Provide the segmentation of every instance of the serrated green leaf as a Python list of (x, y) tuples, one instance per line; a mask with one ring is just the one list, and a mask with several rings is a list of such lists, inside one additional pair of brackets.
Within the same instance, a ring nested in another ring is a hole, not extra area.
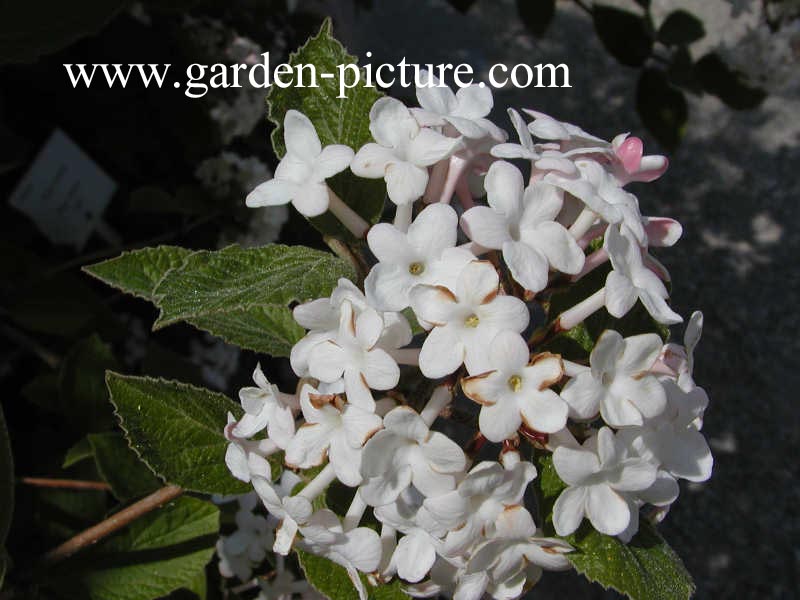
[(124, 530), (70, 561), (69, 567), (62, 567), (55, 575), (55, 582), (66, 587), (69, 593), (81, 593), (70, 597), (85, 597), (91, 600), (150, 600), (164, 596), (177, 589), (196, 587), (198, 576), (212, 557), (219, 529), (219, 510), (211, 503), (188, 497), (182, 497), (135, 521)]
[(87, 437), (98, 472), (102, 479), (108, 483), (114, 496), (122, 502), (143, 496), (160, 488), (163, 484), (153, 472), (140, 460), (138, 456), (130, 447), (122, 435), (115, 433), (105, 433), (101, 434), (91, 434)]
[(167, 481), (196, 492), (227, 495), (247, 492), (251, 488), (232, 477), (225, 464), (224, 458), (228, 443), (223, 434), (228, 412), (241, 416), (241, 407), (224, 395), (183, 383), (152, 378), (127, 376), (109, 372), (106, 379), (112, 402), (129, 443), (139, 456), (154, 472)]
[[(12, 516), (14, 509), (14, 467), (9, 436), (2, 408), (0, 406), (0, 557), (2, 557), (4, 545), (10, 528)], [(2, 586), (2, 576), (0, 576), (0, 586)]]
[(575, 534), (565, 539), (577, 550), (565, 555), (578, 572), (607, 589), (611, 588), (635, 600), (689, 600), (696, 589), (691, 577), (681, 560), (648, 520), (641, 519), (638, 533), (626, 545), (617, 538), (599, 533), (586, 524)]
[[(345, 568), (328, 559), (300, 550), (296, 550), (299, 563), (307, 581), (311, 586), (330, 600), (359, 600), (358, 592), (349, 577)], [(408, 600), (409, 596), (402, 591), (400, 582), (396, 579), (389, 584), (374, 587), (368, 584), (365, 577), (361, 576), (370, 600)]]
[(168, 271), (181, 265), (185, 259), (192, 251), (185, 248), (173, 246), (158, 246), (123, 253), (119, 256), (96, 264), (84, 267), (83, 270), (107, 284), (123, 291), (148, 300), (153, 301), (153, 293), (157, 285)]
[[(369, 130), (369, 112), (372, 104), (383, 95), (374, 87), (367, 87), (362, 84), (346, 91), (347, 98), (339, 98), (339, 77), (325, 78), (318, 77), (318, 87), (291, 86), (286, 88), (272, 86), (267, 97), (269, 119), (277, 126), (272, 133), (272, 144), (277, 156), (282, 157), (285, 152), (283, 136), (283, 122), (285, 113), (290, 109), (298, 110), (307, 116), (314, 124), (323, 146), (331, 144), (345, 144), (355, 151), (373, 139)], [(385, 185), (381, 180), (371, 180), (355, 177), (348, 169), (327, 182), (340, 198), (371, 224), (379, 220), (384, 207)], [(303, 46), (290, 56), (289, 65), (315, 65), (318, 74), (327, 73), (335, 74), (340, 65), (357, 64), (356, 58), (348, 54), (345, 48), (333, 37), (330, 19), (326, 19), (316, 36), (311, 37)], [(327, 214), (311, 220), (312, 224), (323, 233), (328, 235), (352, 237), (333, 216)], [(362, 69), (360, 82), (366, 81)]]
[(355, 274), (348, 263), (332, 254), (300, 246), (275, 245), (246, 249), (236, 246), (231, 246), (219, 251), (201, 251), (188, 256), (182, 266), (169, 272), (156, 288), (155, 297), (162, 312), (153, 327), (157, 329), (182, 320), (206, 319), (210, 317), (222, 318), (229, 312), (237, 313), (257, 307), (284, 308), (291, 302), (308, 300), (329, 295), (340, 277), (353, 279)]

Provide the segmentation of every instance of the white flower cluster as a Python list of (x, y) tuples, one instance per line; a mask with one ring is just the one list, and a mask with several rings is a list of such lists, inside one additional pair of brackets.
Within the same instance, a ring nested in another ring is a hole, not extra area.
[[(700, 430), (708, 397), (692, 380), (693, 351), (701, 333), (701, 314), (691, 316), (684, 345), (664, 344), (656, 333), (625, 337), (609, 329), (599, 338), (586, 365), (530, 347), (531, 314), (539, 294), (574, 281), (610, 260), (605, 286), (555, 318), (548, 335), (573, 328), (602, 307), (619, 319), (639, 300), (656, 321), (669, 325), (682, 320), (667, 304), (666, 271), (648, 252), (649, 247), (673, 245), (682, 234), (678, 222), (640, 215), (637, 198), (623, 188), (630, 181), (653, 181), (668, 167), (664, 156), (643, 156), (641, 139), (622, 134), (609, 143), (533, 110), (529, 124), (513, 109), (509, 112), (520, 143), (506, 143), (506, 134), (486, 119), (494, 103), (488, 88), (473, 86), (454, 93), (446, 87), (418, 89), (419, 108), (409, 109), (396, 99), (382, 98), (371, 108), (371, 131), (375, 140), (355, 152), (346, 146), (322, 146), (311, 120), (295, 110), (288, 111), (283, 125), (287, 151), (272, 178), (247, 196), (249, 207), (291, 203), (309, 218), (329, 210), (357, 235), (365, 237), (375, 261), (360, 288), (344, 278), (330, 296), (296, 306), (293, 316), (308, 332), (291, 350), (291, 365), (299, 380), (295, 395), (281, 392), (256, 368), (255, 386), (240, 390), (244, 418), (229, 421), (227, 463), (234, 476), (252, 484), (269, 514), (279, 523), (271, 549), (283, 556), (294, 546), (325, 557), (345, 567), (363, 598), (366, 594), (359, 571), (378, 583), (399, 576), (413, 596), (476, 600), (486, 593), (498, 599), (517, 598), (547, 570), (567, 568), (570, 545), (560, 538), (545, 537), (526, 506), (525, 493), (538, 470), (518, 452), (519, 434), (538, 441), (538, 452), (551, 452), (556, 471), (566, 486), (554, 505), (553, 524), (559, 537), (575, 532), (585, 516), (598, 531), (628, 540), (638, 529), (640, 507), (650, 504), (661, 517), (678, 495), (677, 478), (699, 481), (709, 478), (713, 459)], [(356, 176), (385, 179), (389, 199), (398, 206), (394, 222), (369, 226), (330, 190), (325, 180), (349, 167)], [(480, 405), (476, 436), (467, 451), (433, 425), (464, 396)], [(288, 468), (314, 474), (292, 489), (271, 483), (268, 457), (281, 452)], [(313, 504), (334, 482), (353, 490), (351, 505), (343, 516)], [(428, 399), (406, 398), (396, 390), (402, 377), (421, 377), (439, 381)], [(482, 177), (488, 206), (476, 205), (474, 179)], [(517, 167), (501, 159), (519, 159), (531, 163), (528, 184)], [(407, 317), (409, 309), (426, 333), (414, 338)], [(474, 449), (492, 450), (496, 459), (474, 462)], [(378, 531), (361, 523), (369, 510), (381, 525)], [(602, 246), (586, 255), (590, 241), (603, 237)], [(455, 197), (463, 210), (461, 217), (452, 205)]]

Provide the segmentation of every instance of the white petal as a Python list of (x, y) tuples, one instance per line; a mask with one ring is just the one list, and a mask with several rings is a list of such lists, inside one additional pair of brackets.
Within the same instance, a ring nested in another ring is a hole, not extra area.
[(466, 465), (466, 458), (460, 446), (448, 437), (440, 432), (432, 432), (426, 442), (421, 445), (422, 451), (429, 464), (434, 470), (444, 473), (455, 473), (464, 469)]
[(379, 566), (381, 555), (381, 545), (380, 540), (376, 532), (366, 527), (359, 527), (347, 533), (347, 542), (342, 545), (337, 545), (337, 551), (341, 554), (357, 569), (363, 572), (368, 573), (376, 570)]
[(331, 306), (328, 298), (321, 298), (306, 303), (297, 305), (293, 310), (293, 317), (300, 325), (306, 329), (313, 330), (325, 330), (336, 329), (338, 326), (338, 316)]
[(669, 325), (681, 323), (684, 319), (669, 307), (665, 300), (659, 295), (651, 293), (647, 290), (641, 290), (639, 296), (642, 303), (654, 319), (662, 324)]
[(441, 203), (434, 203), (422, 210), (410, 226), (407, 235), (408, 242), (418, 251), (421, 256), (430, 259), (438, 259), (444, 249), (452, 247), (456, 244), (457, 238), (458, 217), (455, 211), (450, 205)]
[(566, 424), (568, 408), (565, 402), (551, 389), (528, 395), (520, 404), (522, 416), (528, 426), (537, 431), (548, 433), (553, 433), (561, 430)]
[(488, 331), (492, 330), (499, 331), (506, 329), (520, 333), (525, 330), (529, 323), (530, 313), (525, 303), (521, 300), (513, 296), (500, 295), (496, 297), (489, 303), (477, 308), (477, 313), (480, 318), (479, 330)]
[(656, 468), (650, 463), (640, 459), (627, 459), (623, 462), (619, 473), (618, 478), (609, 482), (614, 489), (621, 491), (640, 491), (645, 490), (651, 486), (654, 482), (656, 477)]
[(497, 161), (492, 164), (487, 173), (484, 183), (487, 193), (488, 204), (494, 209), (505, 216), (510, 220), (519, 218), (522, 214), (524, 185), (521, 172), (510, 163), (503, 161)]
[(399, 367), (393, 358), (382, 349), (376, 348), (367, 353), (366, 360), (362, 372), (363, 376), (370, 388), (378, 390), (388, 390), (394, 388), (399, 381), (400, 373)]
[[(563, 226), (553, 221), (539, 224), (535, 230), (536, 247), (545, 254), (550, 265), (561, 272), (569, 274), (578, 274), (584, 266), (585, 256), (575, 240)], [(523, 236), (524, 241), (528, 241), (527, 237)]]
[(436, 552), (427, 536), (419, 532), (404, 536), (399, 542), (394, 553), (394, 558), (400, 577), (411, 582), (418, 582), (428, 573), (436, 558)]
[(387, 223), (378, 223), (368, 230), (367, 241), (371, 251), (379, 261), (394, 264), (402, 264), (406, 265), (418, 259), (418, 255), (409, 243), (407, 236), (392, 225)]
[(536, 293), (547, 287), (548, 277), (548, 263), (544, 255), (537, 249), (523, 242), (507, 241), (502, 245), (503, 257), (514, 279), (526, 289)]
[(400, 265), (385, 263), (378, 263), (372, 267), (364, 282), (365, 292), (369, 303), (378, 310), (393, 311), (399, 311), (405, 309), (409, 304), (409, 291), (415, 284), (414, 278), (409, 272), (407, 267)]
[(387, 193), (391, 201), (398, 205), (404, 205), (413, 202), (422, 196), (428, 183), (428, 173), (426, 169), (419, 167), (407, 162), (398, 162), (391, 163), (386, 167), (385, 176), (387, 187)]
[(390, 97), (383, 97), (376, 101), (370, 109), (370, 130), (377, 143), (387, 147), (403, 147), (420, 131), (416, 121), (405, 105), (398, 100)]
[(497, 295), (499, 287), (499, 277), (493, 265), (486, 261), (474, 261), (464, 267), (458, 278), (456, 289), (456, 295), (460, 303), (475, 306), (483, 304), (487, 299)]
[(359, 177), (370, 178), (384, 178), (388, 165), (398, 160), (398, 158), (392, 150), (378, 144), (372, 143), (368, 143), (360, 148), (351, 161), (350, 167), (353, 173)]
[(314, 183), (308, 183), (297, 190), (292, 200), (293, 206), (303, 215), (307, 217), (313, 217), (318, 216), (328, 211), (330, 192), (326, 184)]
[(591, 486), (588, 490), (586, 505), (586, 513), (594, 528), (600, 532), (609, 535), (616, 535), (622, 532), (628, 527), (631, 516), (631, 511), (627, 501), (605, 484)]
[(579, 527), (584, 516), (585, 507), (587, 492), (585, 487), (574, 487), (565, 489), (557, 498), (553, 508), (553, 522), (556, 532), (560, 536), (565, 536), (571, 534)]
[(494, 368), (504, 373), (513, 374), (519, 371), (529, 363), (530, 359), (530, 351), (527, 344), (522, 336), (515, 332), (506, 330), (497, 334), (491, 342), (490, 347), (490, 361)]
[(465, 356), (465, 347), (458, 337), (453, 334), (450, 327), (436, 327), (428, 335), (423, 344), (419, 358), (420, 369), (425, 376), (432, 379), (436, 379), (452, 373), (463, 363)]
[(360, 470), (362, 459), (362, 453), (360, 449), (354, 448), (339, 434), (332, 440), (329, 452), (330, 463), (334, 468), (337, 478), (345, 485), (351, 487), (358, 486), (362, 481)]
[[(409, 465), (401, 465), (386, 472), (381, 475), (365, 480), (359, 489), (359, 492), (366, 503), (371, 506), (382, 506), (395, 501), (401, 492), (407, 488), (411, 483), (412, 479), (412, 467)], [(362, 473), (366, 454), (362, 455)]]
[(382, 428), (382, 419), (377, 415), (353, 405), (346, 405), (342, 416), (342, 420), (346, 438), (349, 444), (356, 448), (361, 447), (376, 432)]
[(605, 292), (605, 304), (606, 308), (611, 315), (617, 318), (623, 317), (633, 306), (638, 298), (638, 294), (630, 279), (616, 271), (610, 271), (606, 279)]
[(511, 240), (508, 221), (504, 216), (489, 207), (483, 206), (476, 206), (466, 211), (461, 218), (461, 224), (464, 231), (471, 240), (487, 248), (496, 249), (502, 248), (504, 243)]
[(426, 497), (434, 497), (450, 491), (454, 489), (456, 481), (454, 475), (440, 473), (434, 470), (425, 462), (423, 461), (411, 465), (413, 485)]
[(406, 155), (408, 162), (418, 167), (428, 167), (451, 155), (457, 148), (460, 142), (459, 138), (454, 138), (446, 137), (430, 129), (426, 128), (421, 130), (410, 142), (406, 150)]
[(283, 180), (275, 179), (271, 179), (259, 185), (247, 195), (246, 204), (249, 207), (254, 207), (273, 206), (286, 204), (292, 200), (298, 189), (296, 184)]
[(625, 338), (625, 347), (621, 357), (619, 359), (618, 366), (622, 372), (633, 375), (641, 373), (648, 370), (653, 366), (661, 351), (664, 343), (658, 334), (652, 333), (633, 336)]
[(409, 407), (405, 406), (399, 406), (388, 413), (384, 418), (384, 426), (386, 430), (396, 436), (421, 443), (428, 437), (429, 429), (418, 413)]
[(331, 341), (326, 341), (316, 345), (311, 351), (309, 355), (309, 372), (311, 376), (325, 382), (333, 382), (342, 377), (344, 370), (347, 365), (346, 357), (344, 352), (340, 346)]
[(570, 410), (570, 417), (583, 420), (589, 419), (598, 413), (601, 399), (605, 396), (605, 390), (601, 383), (595, 379), (590, 371), (585, 371), (570, 379), (561, 391), (561, 396), (569, 406)]
[(304, 115), (296, 110), (291, 109), (286, 112), (284, 120), (284, 136), (287, 152), (302, 157), (310, 159), (315, 158), (320, 154), (321, 150), (320, 140), (314, 127), (310, 120)]
[(317, 158), (314, 165), (314, 175), (320, 181), (331, 177), (338, 173), (343, 171), (348, 168), (354, 157), (354, 153), (352, 149), (345, 145), (336, 144), (325, 147)]
[(518, 407), (512, 404), (506, 403), (498, 403), (492, 406), (482, 406), (479, 417), (479, 427), (482, 434), (490, 441), (498, 443), (513, 436), (521, 425), (522, 421)]
[(459, 89), (456, 93), (456, 98), (458, 101), (458, 107), (457, 114), (463, 117), (473, 119), (487, 116), (493, 107), (493, 100), (491, 91), (488, 86), (471, 85)]

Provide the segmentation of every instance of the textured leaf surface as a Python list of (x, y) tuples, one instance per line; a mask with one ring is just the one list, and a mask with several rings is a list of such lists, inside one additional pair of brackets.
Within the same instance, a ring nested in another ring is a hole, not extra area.
[[(327, 78), (318, 77), (318, 87), (304, 87), (292, 86), (283, 89), (273, 85), (267, 97), (269, 118), (276, 126), (272, 134), (272, 143), (277, 156), (282, 157), (285, 152), (283, 122), (286, 111), (290, 109), (299, 110), (312, 121), (323, 145), (344, 144), (356, 151), (372, 139), (369, 129), (369, 112), (372, 104), (383, 95), (373, 87), (366, 87), (363, 83), (345, 92), (347, 98), (339, 98), (339, 77)], [(327, 182), (343, 201), (371, 223), (378, 222), (384, 207), (385, 186), (382, 180), (371, 180), (355, 177), (348, 169)], [(331, 20), (326, 19), (316, 36), (312, 37), (290, 57), (289, 64), (312, 64), (316, 67), (318, 75), (324, 73), (337, 74), (339, 65), (357, 64), (356, 58), (348, 54), (346, 50), (332, 35)], [(347, 233), (332, 215), (324, 215), (310, 221), (323, 233), (340, 237)], [(360, 82), (366, 79), (362, 70)]]
[(91, 449), (99, 475), (111, 486), (112, 492), (119, 500), (124, 501), (143, 496), (160, 488), (163, 484), (141, 460), (122, 435), (115, 433), (104, 433), (102, 434), (90, 434), (87, 439)]
[[(355, 587), (352, 583), (345, 568), (323, 557), (317, 556), (297, 549), (298, 560), (308, 582), (319, 592), (331, 600), (358, 600), (359, 596)], [(367, 588), (368, 596), (371, 600), (408, 600), (409, 596), (403, 592), (397, 579), (393, 580), (391, 584), (374, 587), (366, 584), (366, 578), (362, 576), (362, 580)]]
[(227, 442), (222, 434), (229, 411), (238, 416), (242, 413), (239, 405), (223, 395), (178, 382), (152, 378), (127, 376), (109, 372), (106, 379), (114, 407), (131, 446), (148, 466), (161, 477), (188, 490), (204, 493), (234, 494), (247, 492), (250, 488), (231, 476), (224, 461)]
[(259, 307), (285, 307), (293, 301), (304, 301), (328, 295), (341, 277), (353, 279), (354, 275), (351, 265), (331, 254), (300, 246), (270, 245), (258, 248), (245, 249), (238, 246), (231, 246), (219, 251), (199, 251), (186, 258), (182, 266), (169, 272), (157, 287), (155, 293), (161, 314), (153, 327), (157, 329), (181, 320), (201, 319)]
[(154, 289), (168, 271), (181, 265), (185, 258), (193, 252), (185, 248), (173, 246), (158, 246), (124, 253), (117, 257), (84, 268), (83, 270), (109, 285), (152, 302)]
[(149, 600), (164, 596), (179, 588), (196, 586), (198, 577), (212, 556), (219, 529), (219, 511), (213, 504), (189, 497), (182, 497), (135, 521), (127, 528), (78, 558), (70, 568), (70, 578), (77, 580), (73, 584), (85, 594), (77, 597), (87, 597), (93, 600)]

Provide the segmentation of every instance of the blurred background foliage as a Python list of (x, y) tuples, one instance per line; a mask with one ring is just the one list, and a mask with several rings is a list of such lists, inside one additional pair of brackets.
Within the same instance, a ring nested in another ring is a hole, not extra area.
[[(82, 249), (51, 244), (29, 219), (4, 202), (0, 203), (0, 374), (3, 405), (17, 475), (109, 480), (101, 459), (119, 451), (116, 425), (102, 377), (106, 369), (174, 378), (230, 393), (247, 382), (257, 358), (182, 324), (152, 334), (153, 309), (146, 303), (112, 291), (82, 274), (79, 268), (125, 250), (164, 243), (212, 249), (236, 242), (249, 246), (275, 241), (323, 246), (314, 230), (298, 215), (281, 210), (252, 212), (243, 207), (244, 194), (268, 176), (277, 159), (270, 152), (262, 90), (212, 90), (201, 100), (187, 100), (182, 89), (100, 86), (71, 88), (63, 63), (170, 63), (174, 72), (183, 72), (190, 63), (240, 62), (268, 50), (275, 65), (316, 30), (325, 15), (325, 3), (276, 0), (153, 0), (135, 3), (117, 0), (51, 1), (4, 2), (0, 14), (0, 192), (7, 199), (53, 129), (62, 129), (117, 182), (119, 187), (103, 218), (115, 236), (94, 235)], [(635, 105), (642, 122), (666, 151), (675, 151), (683, 138), (689, 117), (688, 95), (715, 95), (733, 111), (757, 108), (769, 94), (760, 81), (747, 76), (713, 49), (696, 57), (688, 48), (706, 36), (705, 24), (688, 10), (677, 9), (655, 26), (649, 0), (608, 4), (579, 0), (516, 0), (513, 18), (523, 23), (530, 37), (547, 39), (551, 19), (568, 5), (587, 14), (603, 47), (621, 66), (638, 70)], [(0, 553), (1, 598), (64, 597), (63, 573), (33, 580), (31, 567), (43, 552), (152, 488), (133, 460), (131, 479), (143, 484), (124, 493), (55, 491), (17, 484), (6, 557)], [(776, 32), (800, 17), (798, 0), (764, 0), (762, 17), (767, 28)], [(221, 585), (215, 566), (193, 593), (217, 597)], [(292, 376), (285, 360), (273, 360), (263, 366), (279, 384)], [(448, 0), (454, 12), (469, 15), (482, 0)], [(381, 0), (352, 0), (352, 10), (368, 12)]]

